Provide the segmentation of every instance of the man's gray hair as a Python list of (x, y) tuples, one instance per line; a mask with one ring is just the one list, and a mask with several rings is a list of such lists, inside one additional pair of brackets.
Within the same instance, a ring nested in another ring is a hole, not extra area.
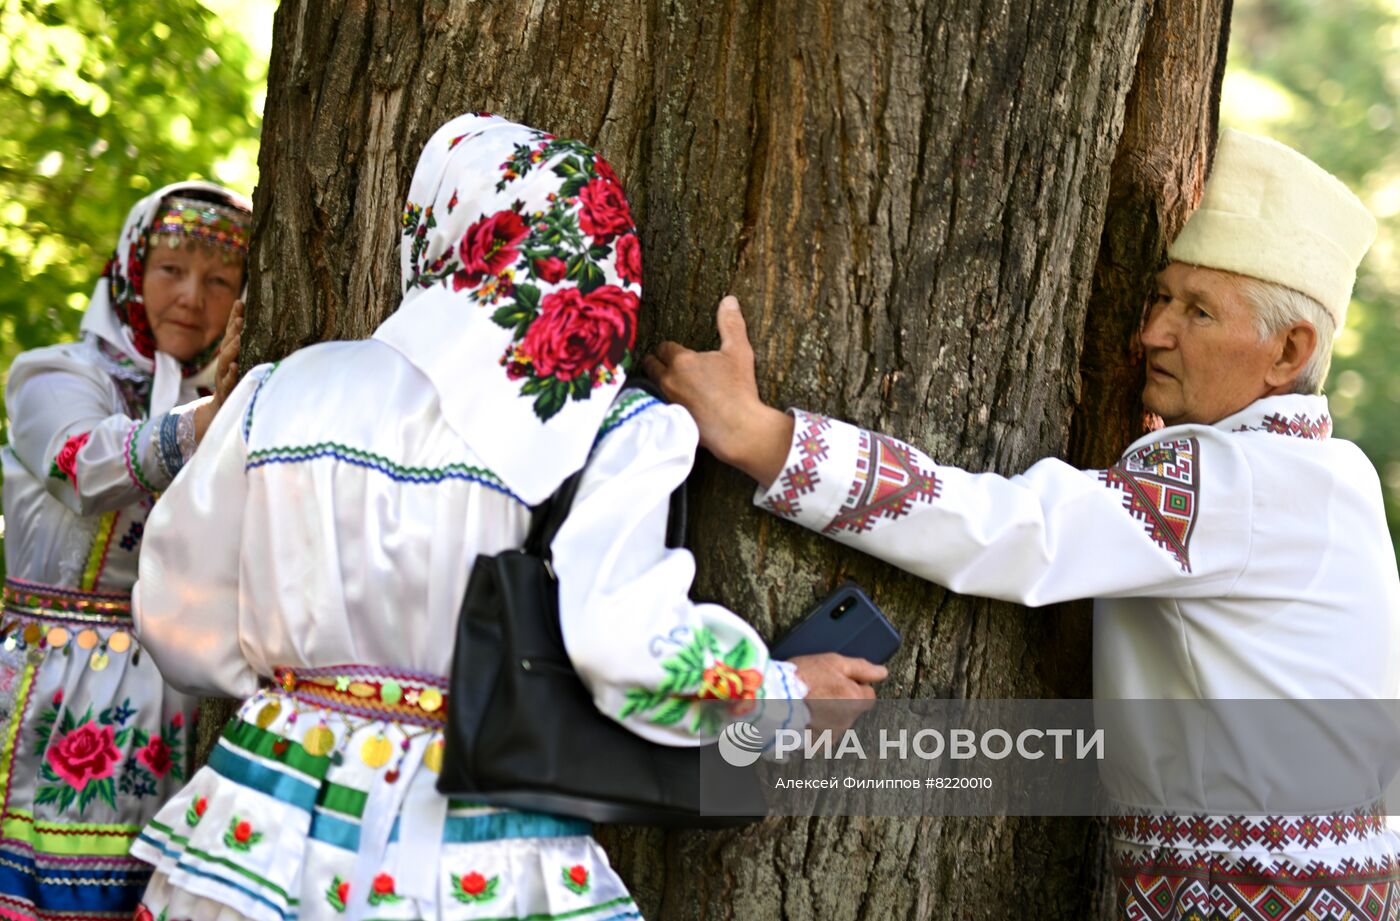
[(1293, 392), (1305, 394), (1320, 394), (1331, 363), (1335, 325), (1330, 314), (1318, 301), (1306, 294), (1291, 288), (1247, 276), (1236, 275), (1236, 289), (1245, 303), (1253, 309), (1255, 325), (1261, 341), (1301, 321), (1309, 322), (1316, 331), (1317, 339), (1313, 354), (1296, 379)]

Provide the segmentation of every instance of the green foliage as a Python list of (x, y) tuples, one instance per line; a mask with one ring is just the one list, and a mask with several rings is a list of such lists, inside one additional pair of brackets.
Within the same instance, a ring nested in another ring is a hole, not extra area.
[[(246, 25), (238, 28), (197, 0), (146, 0), (140, 3), (106, 3), (99, 0), (0, 0), (0, 195), (0, 371), (25, 349), (76, 338), (83, 307), (114, 245), (126, 212), (137, 199), (162, 185), (191, 178), (213, 179), (248, 194), (252, 189), (266, 75), (266, 51)], [(271, 0), (227, 10), (247, 23), (271, 16)]]
[(6, 367), (20, 350), (74, 337), (86, 299), (109, 254), (128, 208), (143, 194), (166, 183), (191, 178), (225, 180), (249, 192), (261, 117), (258, 111), (267, 62), (255, 58), (247, 43), (197, 0), (154, 0), (139, 4), (107, 4), (93, 0), (0, 0), (0, 180), (0, 366)]
[(1298, 149), (1343, 180), (1359, 194), (1380, 221), (1379, 237), (1360, 270), (1346, 328), (1338, 337), (1327, 388), (1338, 436), (1357, 442), (1382, 474), (1393, 538), (1400, 544), (1400, 427), (1396, 418), (1400, 397), (1400, 199), (1400, 3), (1390, 0), (1236, 0), (1222, 110), (1222, 124), (1274, 137)]

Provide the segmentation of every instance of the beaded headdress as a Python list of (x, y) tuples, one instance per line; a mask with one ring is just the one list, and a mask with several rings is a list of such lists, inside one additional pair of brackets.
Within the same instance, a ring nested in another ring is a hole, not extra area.
[(171, 196), (163, 202), (149, 233), (153, 241), (165, 243), (171, 249), (178, 248), (186, 239), (223, 249), (228, 256), (248, 253), (251, 214), (230, 206), (182, 196)]

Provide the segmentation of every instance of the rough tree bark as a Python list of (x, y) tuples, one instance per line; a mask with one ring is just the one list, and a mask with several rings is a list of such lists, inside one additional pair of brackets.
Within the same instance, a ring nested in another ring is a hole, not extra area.
[[(1008, 473), (1071, 448), (1073, 459), (1101, 459), (1132, 430), (1133, 406), (1118, 397), (1139, 370), (1123, 355), (1164, 237), (1195, 198), (1213, 125), (1225, 15), (1221, 0), (1112, 0), (1047, 0), (1037, 4), (948, 0), (615, 0), (499, 0), (285, 0), (278, 12), (260, 165), (246, 357), (263, 361), (322, 338), (365, 336), (397, 303), (397, 217), (418, 150), (435, 127), (459, 111), (487, 109), (596, 144), (623, 176), (638, 215), (646, 256), (644, 337), (713, 345), (713, 304), (728, 290), (744, 301), (768, 399), (818, 409), (912, 439), (944, 462)], [(794, 918), (1084, 919), (1098, 914), (1104, 890), (1101, 826), (1093, 819), (929, 819), (789, 819), (730, 834), (604, 829), (599, 832), (649, 919)], [(726, 602), (771, 634), (844, 577), (865, 584), (906, 635), (885, 696), (978, 697), (1089, 696), (1083, 612), (1037, 612), (949, 593), (751, 510), (743, 478), (703, 461), (691, 488), (700, 595)]]

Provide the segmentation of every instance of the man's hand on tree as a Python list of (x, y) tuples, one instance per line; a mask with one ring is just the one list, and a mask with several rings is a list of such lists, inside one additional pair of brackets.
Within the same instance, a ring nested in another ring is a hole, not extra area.
[(699, 353), (667, 340), (642, 362), (645, 372), (655, 381), (670, 400), (685, 407), (693, 415), (699, 429), (701, 444), (724, 462), (747, 473), (765, 488), (778, 476), (785, 462), (793, 432), (793, 420), (789, 415), (764, 404), (758, 394), (753, 353), (737, 298), (728, 295), (719, 304), (717, 320), (721, 343), (719, 350)]

